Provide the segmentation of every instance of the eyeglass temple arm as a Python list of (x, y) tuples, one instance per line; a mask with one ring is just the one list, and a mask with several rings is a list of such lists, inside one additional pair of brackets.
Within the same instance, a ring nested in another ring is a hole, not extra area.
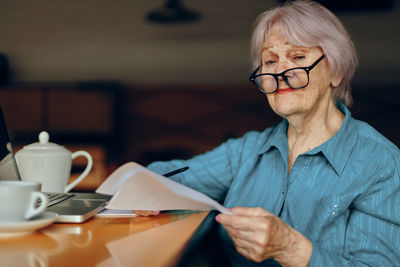
[(323, 55), (315, 61), (312, 65), (307, 68), (308, 71), (312, 70), (321, 60), (325, 58), (325, 54), (321, 54)]
[(257, 67), (253, 73), (249, 76), (249, 80), (253, 82), (254, 82), (256, 74), (260, 68), (260, 67), (261, 66)]

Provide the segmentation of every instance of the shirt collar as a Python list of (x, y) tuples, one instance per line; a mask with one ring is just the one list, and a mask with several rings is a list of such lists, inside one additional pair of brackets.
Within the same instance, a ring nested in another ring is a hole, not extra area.
[(357, 136), (355, 133), (355, 128), (356, 126), (351, 116), (351, 112), (349, 110), (341, 101), (337, 101), (336, 105), (340, 111), (344, 113), (345, 117), (343, 122), (338, 132), (334, 136), (324, 143), (305, 154), (313, 155), (314, 154), (321, 153), (323, 154), (339, 176), (341, 175), (346, 164), (357, 140)]
[[(344, 113), (345, 118), (338, 132), (330, 139), (319, 146), (304, 154), (313, 155), (321, 152), (326, 158), (337, 174), (340, 176), (347, 162), (353, 148), (356, 142), (356, 135), (354, 135), (354, 129), (355, 125), (352, 120), (350, 111), (341, 101), (337, 101), (336, 106), (337, 104), (338, 109)], [(271, 148), (276, 147), (280, 152), (283, 159), (287, 161), (288, 157), (288, 146), (287, 135), (288, 121), (285, 119), (275, 126), (274, 126), (270, 132), (266, 137), (266, 141), (264, 145), (262, 145), (258, 151), (258, 155), (268, 152)]]
[(280, 152), (283, 158), (286, 159), (288, 158), (288, 145), (287, 136), (288, 122), (285, 118), (282, 121), (273, 127), (268, 136), (266, 136), (266, 141), (264, 145), (262, 145), (258, 151), (258, 155), (265, 153), (271, 149), (273, 147), (277, 147)]

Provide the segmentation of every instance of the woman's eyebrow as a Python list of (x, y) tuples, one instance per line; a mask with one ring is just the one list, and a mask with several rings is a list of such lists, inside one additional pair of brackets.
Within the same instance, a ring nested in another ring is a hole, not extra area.
[(261, 56), (270, 55), (275, 54), (273, 53), (267, 49), (263, 49), (261, 52)]
[(288, 53), (295, 52), (301, 52), (305, 53), (310, 52), (311, 49), (307, 47), (298, 47), (295, 46), (288, 50)]

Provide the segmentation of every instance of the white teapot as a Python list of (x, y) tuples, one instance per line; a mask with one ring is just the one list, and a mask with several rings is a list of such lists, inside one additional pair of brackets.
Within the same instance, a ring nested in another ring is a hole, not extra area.
[[(22, 180), (29, 181), (36, 181), (42, 183), (42, 192), (68, 192), (84, 179), (88, 174), (92, 168), (93, 162), (91, 155), (85, 151), (79, 151), (72, 153), (64, 147), (53, 143), (49, 142), (49, 135), (46, 131), (42, 131), (39, 135), (39, 142), (38, 142), (25, 146), (16, 153), (16, 158)], [(67, 184), (71, 171), (72, 160), (79, 156), (83, 156), (87, 158), (88, 162), (86, 167), (79, 177), (69, 184)]]

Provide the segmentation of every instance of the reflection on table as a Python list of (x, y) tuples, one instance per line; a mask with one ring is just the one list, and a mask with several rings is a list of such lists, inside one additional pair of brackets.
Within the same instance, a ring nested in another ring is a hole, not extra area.
[(101, 267), (112, 266), (151, 266), (174, 266), (183, 252), (189, 239), (209, 212), (169, 211), (153, 217), (140, 217), (104, 219), (94, 218), (82, 224), (55, 224), (29, 235), (12, 238), (0, 238), (0, 266), (97, 266)]

